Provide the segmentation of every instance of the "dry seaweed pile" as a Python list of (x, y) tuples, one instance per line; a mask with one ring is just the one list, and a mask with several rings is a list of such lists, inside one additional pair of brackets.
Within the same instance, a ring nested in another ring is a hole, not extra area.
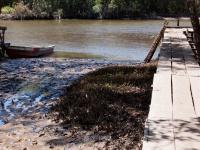
[(98, 70), (87, 75), (83, 78), (76, 82), (71, 86), (66, 89), (66, 93), (64, 97), (54, 106), (52, 110), (54, 117), (57, 121), (62, 121), (64, 125), (68, 125), (72, 128), (78, 128), (77, 133), (81, 129), (83, 130), (92, 131), (97, 134), (102, 133), (110, 135), (111, 139), (106, 141), (105, 148), (112, 149), (132, 149), (141, 146), (141, 138), (143, 137), (144, 123), (148, 113), (152, 90), (151, 86), (153, 79), (153, 74), (155, 73), (156, 67), (154, 64), (149, 64), (147, 65), (143, 65), (128, 67), (110, 67)]

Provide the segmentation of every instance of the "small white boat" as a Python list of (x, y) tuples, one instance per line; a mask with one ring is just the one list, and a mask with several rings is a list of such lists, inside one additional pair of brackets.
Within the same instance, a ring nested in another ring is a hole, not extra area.
[(11, 58), (28, 58), (39, 57), (48, 55), (52, 53), (53, 53), (55, 46), (53, 45), (49, 46), (44, 46), (46, 47), (38, 46), (8, 46), (6, 47), (6, 51), (7, 55)]

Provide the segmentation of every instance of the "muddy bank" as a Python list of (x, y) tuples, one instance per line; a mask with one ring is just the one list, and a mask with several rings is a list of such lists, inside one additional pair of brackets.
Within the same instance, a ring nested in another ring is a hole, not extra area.
[[(52, 109), (52, 115), (57, 120), (63, 123), (63, 125), (68, 126), (75, 131), (73, 135), (80, 135), (80, 132), (86, 130), (89, 132), (93, 132), (97, 136), (96, 143), (101, 142), (105, 143), (102, 149), (109, 150), (134, 149), (141, 149), (141, 140), (143, 139), (144, 131), (144, 125), (148, 114), (151, 97), (153, 76), (156, 70), (156, 64), (147, 64), (147, 65), (107, 67), (88, 74), (68, 87), (65, 94), (56, 104)], [(83, 140), (80, 144), (84, 145)]]
[(102, 60), (80, 59), (76, 59), (72, 60), (68, 59), (41, 58), (39, 59), (20, 59), (6, 60), (0, 63), (0, 100), (1, 104), (0, 113), (1, 114), (0, 118), (1, 122), (7, 122), (14, 117), (19, 115), (26, 114), (32, 111), (35, 107), (39, 105), (43, 105), (42, 110), (44, 112), (49, 109), (50, 102), (53, 102), (63, 94), (63, 89), (71, 84), (75, 80), (80, 77), (89, 72), (105, 66), (117, 64), (130, 64), (134, 62), (111, 62)]
[[(78, 137), (72, 136), (73, 131), (69, 131), (67, 126), (63, 128), (59, 124), (54, 122), (47, 117), (48, 110), (60, 96), (62, 96), (66, 87), (71, 85), (73, 81), (81, 77), (87, 73), (106, 66), (119, 65), (131, 65), (136, 63), (128, 61), (120, 62), (115, 62), (103, 60), (81, 59), (66, 59), (44, 58), (40, 58), (38, 59), (10, 59), (0, 62), (0, 104), (1, 102), (0, 111), (0, 146), (2, 150), (17, 149), (62, 149), (70, 147), (73, 148), (73, 145), (79, 146), (78, 140), (84, 141), (87, 148), (91, 146), (93, 150), (95, 145), (93, 142), (97, 139), (102, 138), (109, 138), (104, 136), (98, 137), (92, 133), (81, 131)], [(64, 145), (61, 143), (66, 143), (66, 141), (72, 144)], [(101, 142), (97, 144), (99, 148), (102, 144)]]

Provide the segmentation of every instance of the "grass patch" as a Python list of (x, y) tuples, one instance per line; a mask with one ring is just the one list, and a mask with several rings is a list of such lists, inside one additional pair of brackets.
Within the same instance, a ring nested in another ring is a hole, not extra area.
[(87, 131), (93, 131), (96, 133), (104, 132), (108, 135), (110, 135), (112, 140), (106, 142), (106, 147), (112, 149), (132, 149), (136, 147), (141, 141), (142, 136), (143, 138), (144, 125), (149, 109), (150, 102), (152, 90), (151, 86), (153, 80), (153, 76), (156, 70), (156, 64), (149, 64), (147, 65), (142, 65), (130, 67), (110, 67), (106, 68), (90, 73), (83, 78), (73, 84), (73, 85), (66, 89), (66, 94), (52, 109), (54, 116), (57, 121), (62, 120), (63, 124), (69, 125), (73, 128), (77, 127)]
[(69, 52), (57, 51), (54, 52), (54, 53), (50, 55), (50, 57), (59, 58), (63, 58), (78, 59), (99, 59), (103, 58), (103, 56), (90, 54), (84, 53)]

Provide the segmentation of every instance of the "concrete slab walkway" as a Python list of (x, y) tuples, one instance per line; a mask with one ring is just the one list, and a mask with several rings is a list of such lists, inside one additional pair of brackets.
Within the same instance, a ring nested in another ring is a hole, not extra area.
[(200, 69), (199, 65), (195, 59), (192, 51), (183, 32), (187, 28), (167, 28), (165, 32), (164, 39), (162, 43), (160, 53), (157, 72), (154, 77), (152, 98), (149, 115), (146, 123), (144, 140), (143, 145), (143, 150), (199, 150), (200, 148), (200, 90)]

